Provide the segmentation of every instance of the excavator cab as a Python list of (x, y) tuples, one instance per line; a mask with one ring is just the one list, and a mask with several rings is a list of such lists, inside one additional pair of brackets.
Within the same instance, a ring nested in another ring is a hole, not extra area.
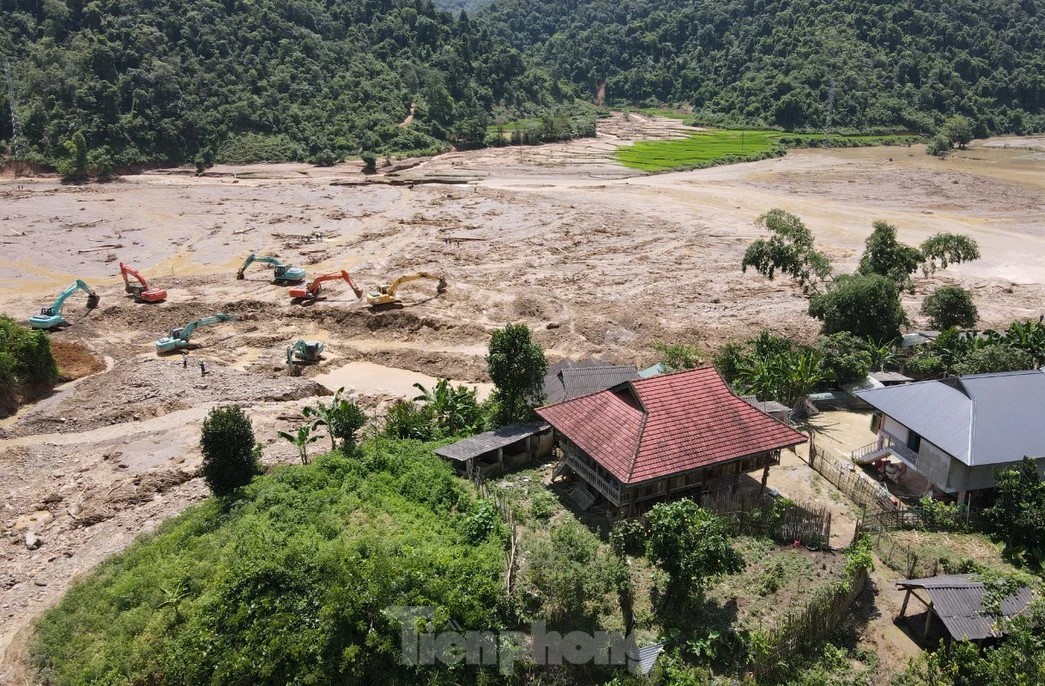
[(54, 307), (44, 307), (40, 309), (40, 314), (47, 317), (54, 316)]
[(169, 337), (171, 339), (181, 339), (184, 328), (182, 327), (170, 330)]

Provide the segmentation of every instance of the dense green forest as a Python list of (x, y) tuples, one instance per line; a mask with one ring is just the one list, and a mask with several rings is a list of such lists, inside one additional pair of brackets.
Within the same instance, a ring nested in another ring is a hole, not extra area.
[[(435, 9), (429, 0), (295, 0), (291, 2), (227, 0), (155, 0), (147, 3), (128, 0), (0, 0), (0, 67), (9, 64), (21, 137), (15, 141), (7, 88), (0, 89), (0, 150), (8, 146), (20, 157), (51, 164), (66, 154), (64, 143), (79, 129), (84, 133), (93, 164), (186, 161), (214, 156), (221, 160), (313, 158), (327, 149), (339, 158), (362, 151), (431, 151), (455, 143), (481, 143), (493, 116), (540, 114), (561, 100), (572, 101), (572, 93), (541, 70), (529, 66), (517, 50), (461, 17)], [(413, 124), (399, 127), (416, 101)]]
[(789, 129), (834, 127), (843, 130), (904, 129), (919, 132), (932, 131), (948, 114), (961, 113), (973, 119), (979, 134), (1045, 130), (1045, 6), (1037, 0), (578, 0), (499, 0), (476, 14), (476, 21), (540, 60), (553, 72), (595, 96), (604, 83), (607, 103), (690, 103), (702, 122), (776, 126)]
[[(883, 130), (932, 131), (949, 115), (961, 113), (973, 120), (977, 135), (1045, 130), (1045, 13), (1039, 0), (913, 0), (902, 2), (799, 0), (496, 0), (440, 0), (440, 10), (429, 0), (255, 0), (151, 0), (0, 0), (0, 62), (7, 76), (0, 92), (0, 153), (52, 165), (71, 154), (65, 142), (82, 130), (93, 169), (140, 163), (311, 159), (324, 162), (359, 154), (426, 151), (486, 143), (490, 124), (528, 118), (571, 121), (575, 103), (596, 98), (604, 85), (608, 103), (691, 105), (701, 123), (868, 132)], [(584, 125), (553, 126), (552, 138), (586, 134), (594, 117), (588, 110)], [(412, 124), (401, 126), (414, 105)]]

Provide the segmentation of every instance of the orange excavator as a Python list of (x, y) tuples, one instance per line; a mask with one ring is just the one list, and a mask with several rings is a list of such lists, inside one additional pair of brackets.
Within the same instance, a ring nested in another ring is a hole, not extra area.
[(326, 281), (343, 280), (347, 283), (354, 293), (357, 298), (362, 298), (364, 292), (355, 285), (347, 271), (341, 270), (342, 271), (323, 274), (316, 277), (306, 285), (302, 286), (297, 286), (290, 289), (289, 293), (292, 299), (299, 300), (313, 300), (319, 297), (321, 289), (321, 284)]
[[(166, 290), (162, 289), (152, 288), (144, 277), (136, 270), (120, 262), (119, 265), (122, 277), (125, 283), (125, 291), (133, 295), (136, 302), (162, 302), (166, 300), (167, 294)], [(139, 283), (133, 285), (130, 280), (129, 276), (133, 276)]]

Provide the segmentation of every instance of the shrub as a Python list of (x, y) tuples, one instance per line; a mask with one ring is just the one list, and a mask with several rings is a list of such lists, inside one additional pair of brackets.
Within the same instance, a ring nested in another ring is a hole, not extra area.
[(368, 174), (375, 173), (376, 169), (377, 158), (376, 154), (370, 151), (365, 151), (361, 154), (361, 158), (364, 164), (363, 172)]
[(83, 132), (77, 131), (69, 140), (65, 141), (64, 146), (68, 157), (58, 160), (57, 167), (63, 182), (79, 182), (87, 179), (88, 167), (88, 154), (87, 145)]
[(1045, 483), (1039, 478), (1036, 461), (1026, 456), (1018, 465), (1002, 470), (996, 470), (997, 493), (995, 504), (986, 512), (996, 535), (1007, 543), (1016, 554), (1024, 554), (1040, 566), (1045, 566)]
[(383, 435), (390, 438), (399, 439), (432, 440), (435, 434), (434, 422), (435, 418), (430, 405), (421, 406), (406, 400), (398, 399), (390, 406), (384, 418)]
[(647, 556), (670, 578), (666, 598), (682, 605), (701, 600), (708, 580), (715, 575), (742, 571), (745, 566), (743, 557), (730, 543), (728, 523), (687, 498), (673, 502), (656, 504), (648, 513), (649, 533), (646, 544)]
[(20, 390), (22, 394), (36, 395), (50, 390), (59, 379), (59, 371), (51, 349), (50, 338), (47, 333), (22, 327), (9, 317), (0, 315), (0, 416), (13, 411), (17, 406), (17, 395)]
[(963, 355), (953, 366), (954, 372), (961, 375), (1025, 370), (1033, 368), (1034, 361), (1031, 355), (1025, 351), (1014, 348), (1004, 343), (995, 343), (971, 350)]
[(310, 163), (322, 167), (330, 167), (335, 165), (339, 161), (337, 157), (329, 148), (325, 148), (310, 159)]
[(822, 321), (822, 333), (829, 334), (847, 331), (859, 337), (881, 342), (890, 341), (901, 337), (901, 327), (906, 325), (907, 319), (899, 299), (896, 282), (879, 274), (840, 275), (832, 283), (826, 293), (814, 296), (809, 302), (809, 314)]
[(546, 490), (542, 488), (534, 493), (531, 499), (531, 513), (534, 518), (541, 522), (546, 522), (550, 520), (552, 515), (555, 502), (554, 496)]
[(938, 289), (926, 298), (921, 307), (921, 313), (929, 318), (930, 327), (937, 330), (943, 330), (951, 327), (968, 328), (975, 326), (978, 318), (978, 312), (970, 293), (964, 289), (954, 286), (946, 286)]
[(867, 342), (845, 331), (827, 335), (821, 336), (818, 343), (818, 349), (822, 357), (822, 365), (829, 376), (839, 385), (845, 384), (865, 378), (872, 367), (873, 362), (871, 354), (867, 350)]
[(645, 551), (646, 529), (641, 520), (636, 518), (629, 519), (618, 519), (614, 524), (609, 535), (610, 542), (617, 554), (622, 555), (626, 554), (637, 557), (643, 555)]
[(943, 135), (935, 135), (928, 143), (926, 149), (926, 153), (933, 156), (941, 157), (945, 157), (952, 152), (953, 147), (949, 139)]
[(469, 628), (499, 627), (503, 583), (503, 550), (499, 541), (465, 542), (457, 507), (467, 508), (468, 490), (426, 444), (380, 441), (363, 444), (358, 460), (335, 454), (318, 458), (307, 466), (283, 466), (246, 487), (233, 509), (211, 499), (164, 524), (157, 534), (146, 536), (79, 582), (41, 621), (32, 649), (44, 674), (40, 681), (59, 686), (78, 684), (356, 684), (461, 683), (461, 673), (403, 665), (401, 658), (401, 616), (389, 610), (396, 606), (435, 606), (441, 621), (451, 618)]
[(660, 361), (666, 372), (672, 372), (696, 368), (704, 362), (700, 349), (695, 345), (681, 343), (675, 344), (655, 343), (654, 348), (660, 356)]
[(254, 476), (260, 472), (256, 449), (256, 443), (250, 420), (238, 405), (227, 407), (215, 407), (204, 420), (200, 444), (203, 455), (201, 473), (212, 493), (218, 496), (225, 496), (250, 483)]

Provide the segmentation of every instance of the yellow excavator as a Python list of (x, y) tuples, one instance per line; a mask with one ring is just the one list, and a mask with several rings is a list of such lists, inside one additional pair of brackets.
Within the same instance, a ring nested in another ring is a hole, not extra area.
[(389, 284), (378, 286), (377, 292), (367, 294), (367, 303), (372, 308), (394, 304), (400, 302), (396, 296), (397, 289), (404, 284), (421, 279), (437, 280), (437, 295), (445, 292), (447, 288), (447, 282), (443, 277), (425, 272), (419, 272), (402, 276)]

